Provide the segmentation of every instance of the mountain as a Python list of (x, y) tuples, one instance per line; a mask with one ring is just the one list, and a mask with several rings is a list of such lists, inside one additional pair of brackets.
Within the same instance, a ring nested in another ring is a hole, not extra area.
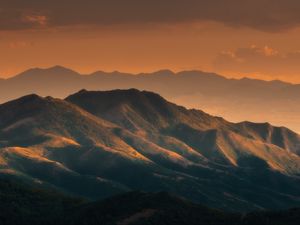
[(1, 96), (0, 102), (2, 102), (29, 94), (36, 93), (43, 95), (51, 95), (55, 96), (55, 90), (57, 91), (56, 93), (59, 94), (63, 92), (64, 88), (68, 92), (72, 90), (76, 91), (81, 88), (80, 83), (83, 78), (81, 75), (76, 72), (66, 68), (60, 66), (56, 66), (48, 69), (42, 69), (38, 68), (30, 69), (21, 73), (14, 77), (4, 80), (0, 81)]
[(12, 179), (0, 178), (0, 225), (29, 225), (46, 224), (49, 220), (60, 216), (75, 207), (78, 207), (86, 203), (84, 200), (68, 196), (53, 190), (46, 190), (37, 184), (32, 185)]
[(166, 192), (149, 193), (136, 191), (117, 195), (100, 201), (90, 202), (66, 196), (58, 192), (41, 189), (40, 187), (5, 179), (0, 179), (0, 221), (2, 225), (24, 225), (28, 224), (32, 225), (48, 225), (61, 224), (65, 225), (88, 224), (92, 225), (121, 224), (133, 225), (134, 224), (154, 224), (158, 225), (175, 224), (181, 225), (187, 224), (191, 225), (196, 224), (208, 224), (217, 225), (221, 224), (242, 225), (250, 224), (269, 225), (295, 225), (299, 220), (299, 208), (292, 209), (284, 211), (263, 211), (240, 214), (227, 212), (213, 209), (194, 203)]
[[(208, 159), (214, 162), (236, 166), (246, 158), (253, 155), (267, 162), (271, 168), (287, 172), (298, 173), (300, 168), (300, 163), (299, 159), (300, 153), (300, 136), (297, 134), (283, 127), (273, 127), (269, 124), (257, 124), (246, 122), (235, 124), (228, 122), (221, 118), (217, 117), (213, 117), (199, 110), (188, 110), (167, 101), (157, 94), (145, 91), (141, 92), (132, 88), (131, 90), (122, 90), (102, 92), (90, 92), (83, 90), (73, 95), (69, 96), (66, 100), (79, 106), (99, 118), (103, 118), (133, 132), (158, 144), (165, 142), (165, 145), (172, 144), (172, 140), (187, 144), (196, 152), (201, 154), (198, 158)], [(164, 138), (169, 139), (164, 142)], [(195, 160), (195, 155), (191, 157)]]
[(217, 74), (198, 71), (184, 71), (176, 73), (168, 70), (163, 70), (148, 74), (144, 73), (134, 75), (126, 73), (116, 72), (109, 73), (100, 71), (86, 75), (81, 74), (66, 68), (59, 66), (46, 69), (41, 69), (37, 68), (28, 70), (14, 77), (4, 80), (0, 80), (0, 102), (5, 102), (26, 95), (34, 93), (44, 96), (50, 96), (63, 98), (83, 88), (90, 90), (103, 90), (137, 88), (143, 90), (147, 90), (159, 93), (164, 97), (171, 101), (189, 108), (196, 108), (201, 109), (211, 114), (221, 116), (231, 121), (238, 122), (246, 120), (257, 122), (267, 122), (280, 126), (284, 126), (294, 130), (300, 133), (300, 106), (299, 102), (300, 84), (292, 84), (280, 81), (265, 81), (245, 78), (243, 79), (228, 79)]
[(234, 124), (219, 117), (214, 117), (199, 110), (190, 110), (167, 101), (158, 94), (134, 89), (93, 92), (82, 90), (68, 97), (64, 100), (36, 95), (28, 95), (0, 105), (0, 174), (33, 183), (40, 183), (47, 187), (70, 194), (90, 199), (99, 199), (119, 193), (135, 190), (150, 192), (167, 191), (214, 208), (242, 211), (257, 209), (282, 209), (300, 205), (299, 176), (300, 166), (299, 145), (300, 139), (299, 135), (286, 128), (247, 122)]

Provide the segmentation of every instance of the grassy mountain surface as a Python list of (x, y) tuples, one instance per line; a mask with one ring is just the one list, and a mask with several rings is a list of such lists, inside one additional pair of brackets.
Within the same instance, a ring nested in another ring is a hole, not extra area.
[(80, 196), (90, 199), (99, 199), (119, 193), (135, 190), (140, 190), (149, 192), (168, 191), (196, 202), (213, 207), (233, 210), (280, 209), (298, 206), (300, 202), (299, 179), (300, 164), (299, 149), (300, 136), (284, 127), (274, 127), (268, 124), (243, 123), (235, 124), (197, 110), (188, 110), (167, 101), (155, 93), (132, 89), (103, 92), (90, 92), (83, 90), (63, 100), (50, 97), (45, 98), (35, 95), (31, 95), (0, 105), (0, 173), (28, 181), (35, 181), (73, 195)]

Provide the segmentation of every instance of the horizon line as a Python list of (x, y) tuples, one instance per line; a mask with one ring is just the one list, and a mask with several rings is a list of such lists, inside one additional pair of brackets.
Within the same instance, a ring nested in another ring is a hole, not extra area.
[(199, 69), (181, 70), (175, 71), (171, 69), (160, 69), (154, 70), (151, 72), (142, 72), (134, 73), (121, 71), (117, 70), (110, 71), (100, 70), (102, 69), (89, 73), (84, 73), (78, 72), (78, 71), (68, 67), (61, 65), (53, 65), (55, 66), (45, 67), (35, 67), (29, 68), (21, 72), (11, 76), (5, 78), (0, 76), (0, 80), (4, 81), (9, 80), (24, 74), (24, 73), (29, 72), (35, 70), (40, 70), (44, 71), (53, 69), (58, 68), (68, 70), (78, 74), (78, 75), (85, 76), (89, 76), (97, 73), (101, 73), (112, 74), (116, 73), (124, 75), (136, 76), (147, 75), (152, 75), (156, 73), (162, 72), (166, 72), (170, 73), (175, 76), (181, 73), (188, 72), (195, 72), (202, 73), (208, 75), (213, 75), (217, 76), (222, 77), (228, 80), (241, 80), (246, 79), (259, 81), (270, 82), (280, 82), (291, 85), (296, 85), (300, 84), (300, 83), (294, 83), (292, 82), (279, 79), (273, 79), (267, 80), (269, 79), (256, 78), (252, 78), (248, 76), (244, 76), (240, 78), (235, 78), (220, 74), (216, 72), (204, 71)]

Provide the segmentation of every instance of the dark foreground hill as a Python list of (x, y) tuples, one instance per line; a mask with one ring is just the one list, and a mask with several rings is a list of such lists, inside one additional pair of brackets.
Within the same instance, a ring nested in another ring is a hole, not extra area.
[(93, 225), (166, 225), (170, 224), (175, 225), (200, 225), (202, 224), (219, 225), (298, 225), (300, 212), (299, 209), (294, 209), (285, 211), (267, 212), (258, 212), (243, 214), (232, 213), (211, 209), (188, 201), (165, 192), (154, 193), (136, 192), (131, 192), (109, 198), (101, 201), (88, 203), (82, 200), (68, 197), (55, 191), (46, 191), (37, 186), (32, 186), (5, 179), (0, 179), (0, 225), (80, 225), (84, 224)]
[(61, 224), (70, 224), (74, 225), (87, 224), (92, 225), (105, 224), (128, 225), (166, 225), (170, 224), (175, 225), (258, 225), (295, 225), (299, 223), (300, 219), (300, 209), (297, 208), (285, 211), (278, 211), (274, 212), (268, 211), (261, 211), (245, 214), (230, 213), (212, 209), (193, 203), (165, 192), (155, 193), (132, 192), (121, 195), (99, 202), (83, 205), (66, 214), (65, 220), (61, 220)]
[(28, 184), (12, 179), (0, 177), (0, 225), (34, 225), (48, 223), (49, 220), (60, 216), (72, 208), (83, 204), (84, 200), (72, 197), (68, 197), (64, 194), (53, 190), (46, 190), (37, 184)]
[(167, 101), (156, 93), (131, 89), (102, 92), (91, 92), (83, 90), (70, 96), (64, 100), (48, 97), (44, 98), (36, 95), (31, 95), (0, 105), (0, 173), (32, 183), (41, 183), (45, 187), (55, 188), (71, 195), (84, 197), (93, 200), (102, 199), (120, 193), (136, 190), (148, 192), (166, 191), (213, 208), (241, 211), (268, 209), (284, 209), (300, 206), (300, 155), (300, 136), (285, 127), (275, 127), (269, 124), (243, 123), (231, 123), (219, 117), (213, 117), (199, 110), (190, 110)]

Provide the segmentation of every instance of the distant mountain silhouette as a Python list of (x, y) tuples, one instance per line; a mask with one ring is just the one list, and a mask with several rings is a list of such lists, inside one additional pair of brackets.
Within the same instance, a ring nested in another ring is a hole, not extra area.
[(224, 208), (233, 210), (278, 209), (300, 205), (299, 179), (300, 163), (299, 149), (300, 136), (284, 127), (274, 127), (269, 124), (242, 123), (234, 124), (219, 117), (215, 117), (198, 110), (190, 110), (167, 101), (156, 93), (132, 89), (102, 92), (91, 92), (83, 90), (72, 95), (63, 100), (50, 97), (42, 97), (33, 94), (0, 105), (0, 173), (30, 182), (37, 182), (73, 195), (82, 196), (91, 199), (97, 199), (132, 190), (153, 191), (168, 191), (215, 208)]
[(30, 69), (12, 78), (4, 80), (0, 80), (0, 102), (4, 102), (29, 94), (34, 93), (44, 96), (50, 96), (63, 98), (81, 89), (96, 90), (126, 89), (131, 88), (153, 91), (159, 93), (164, 97), (173, 102), (191, 108), (196, 108), (201, 109), (211, 114), (217, 115), (236, 122), (247, 120), (258, 122), (268, 122), (280, 126), (286, 126), (300, 133), (300, 104), (299, 100), (300, 90), (300, 85), (295, 85), (280, 81), (265, 81), (245, 78), (243, 79), (229, 79), (213, 73), (207, 73), (199, 71), (184, 71), (177, 73), (167, 70), (163, 70), (147, 74), (144, 73), (136, 75), (126, 73), (116, 72), (109, 73), (100, 71), (87, 75), (82, 75), (69, 69), (59, 66), (46, 69)]

